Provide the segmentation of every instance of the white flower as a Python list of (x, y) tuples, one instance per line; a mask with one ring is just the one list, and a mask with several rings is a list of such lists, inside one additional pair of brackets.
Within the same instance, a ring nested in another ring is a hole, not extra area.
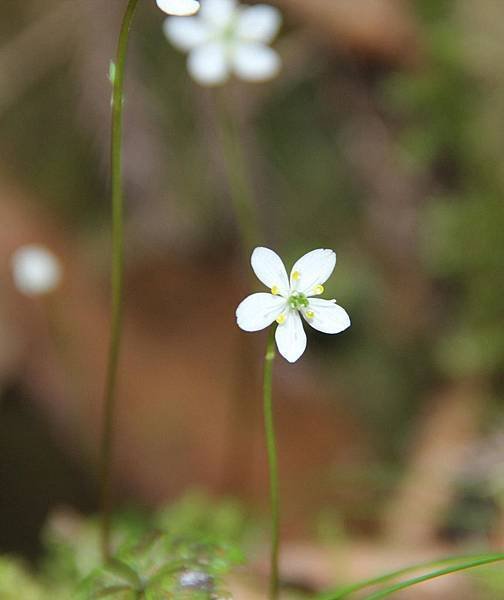
[(156, 0), (157, 6), (164, 12), (170, 15), (184, 16), (188, 16), (193, 15), (200, 9), (200, 5), (199, 1), (195, 0)]
[(336, 262), (336, 254), (330, 249), (316, 249), (304, 255), (294, 264), (289, 279), (283, 263), (279, 256), (271, 250), (263, 247), (258, 247), (253, 251), (251, 259), (252, 267), (258, 279), (270, 289), (270, 293), (255, 293), (242, 300), (236, 311), (237, 323), (240, 328), (246, 331), (256, 331), (269, 327), (275, 320), (278, 324), (275, 334), (276, 343), (279, 351), (289, 362), (295, 362), (304, 352), (307, 341), (300, 314), (309, 325), (323, 333), (336, 334), (350, 327), (350, 319), (346, 311), (333, 300), (314, 298), (324, 292), (323, 285), (333, 272)]
[(61, 281), (62, 275), (62, 268), (59, 261), (55, 255), (46, 248), (40, 245), (33, 244), (20, 247), (13, 254), (11, 258), (11, 263), (14, 282), (19, 291), (27, 295), (32, 296), (47, 294), (55, 290)]
[(192, 77), (202, 85), (211, 86), (225, 83), (233, 73), (240, 78), (249, 81), (263, 81), (274, 77), (280, 69), (280, 59), (277, 53), (267, 45), (274, 39), (281, 25), (281, 16), (279, 10), (269, 5), (260, 4), (249, 6), (240, 5), (234, 0), (203, 0), (198, 16), (184, 19), (173, 17), (166, 19), (164, 26), (165, 35), (176, 48), (188, 53), (188, 69)]

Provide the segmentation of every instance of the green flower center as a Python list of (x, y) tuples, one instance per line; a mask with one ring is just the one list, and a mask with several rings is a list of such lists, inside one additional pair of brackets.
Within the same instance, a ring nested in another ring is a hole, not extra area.
[(309, 303), (307, 297), (302, 293), (296, 292), (289, 297), (288, 302), (290, 307), (295, 310), (300, 310), (308, 307)]

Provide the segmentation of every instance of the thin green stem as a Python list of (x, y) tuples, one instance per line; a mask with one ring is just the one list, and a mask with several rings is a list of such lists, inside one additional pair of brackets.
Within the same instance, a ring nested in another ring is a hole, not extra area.
[(257, 216), (254, 195), (247, 166), (247, 162), (235, 117), (228, 105), (228, 98), (220, 94), (217, 98), (217, 110), (223, 156), (225, 164), (229, 190), (235, 216), (238, 226), (244, 253), (248, 257), (253, 248), (261, 242), (261, 238)]
[[(229, 88), (226, 88), (213, 97), (220, 144), (231, 204), (238, 231), (243, 258), (248, 262), (253, 248), (264, 242), (257, 214), (257, 206), (248, 163), (235, 111), (230, 103)], [(235, 353), (236, 357), (233, 376), (233, 387), (229, 409), (228, 460), (223, 473), (230, 474), (231, 485), (235, 480), (235, 472), (240, 479), (247, 478), (243, 468), (250, 470), (252, 464), (251, 457), (253, 446), (250, 435), (244, 436), (243, 432), (250, 430), (249, 423), (256, 417), (254, 404), (244, 403), (242, 391), (244, 381), (253, 383), (256, 373), (251, 367), (254, 363), (250, 356), (251, 348), (242, 335)], [(241, 460), (236, 461), (236, 452), (241, 449)], [(240, 468), (238, 473), (236, 467)]]
[(111, 556), (110, 534), (112, 502), (111, 469), (113, 442), (117, 376), (121, 341), (122, 323), (124, 248), (123, 199), (122, 182), (122, 140), (125, 66), (129, 37), (133, 19), (139, 0), (129, 0), (122, 22), (118, 44), (115, 66), (112, 70), (113, 80), (111, 140), (111, 185), (112, 207), (112, 269), (111, 276), (112, 298), (110, 342), (104, 392), (103, 413), (103, 428), (100, 457), (101, 461), (102, 512), (101, 533), (101, 545), (103, 560), (107, 561)]
[(279, 540), (279, 516), (278, 465), (272, 403), (272, 378), (273, 364), (275, 356), (275, 351), (274, 328), (272, 327), (269, 332), (264, 362), (264, 383), (263, 388), (264, 410), (264, 421), (266, 437), (269, 471), (271, 514), (271, 555), (270, 578), (270, 587), (269, 600), (277, 600), (279, 591), (279, 570), (278, 565), (280, 541)]

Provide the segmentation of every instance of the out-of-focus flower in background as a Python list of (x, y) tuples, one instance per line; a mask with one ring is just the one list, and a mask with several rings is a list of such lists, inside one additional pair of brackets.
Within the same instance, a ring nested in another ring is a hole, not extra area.
[(268, 46), (278, 33), (282, 20), (279, 10), (269, 5), (242, 6), (234, 0), (204, 0), (197, 16), (185, 19), (170, 17), (164, 22), (164, 32), (169, 41), (178, 49), (188, 53), (188, 69), (191, 76), (201, 85), (213, 86), (225, 83), (232, 74), (243, 80), (257, 82), (269, 80), (279, 73), (281, 62), (278, 53)]
[(191, 589), (206, 592), (210, 592), (214, 591), (214, 578), (209, 574), (199, 570), (184, 571), (180, 576), (179, 581), (180, 587), (184, 589)]
[(200, 7), (200, 3), (196, 0), (156, 0), (157, 6), (164, 12), (170, 15), (183, 16), (188, 16), (193, 15), (199, 11)]
[(322, 294), (324, 290), (323, 285), (333, 272), (336, 262), (336, 254), (330, 249), (316, 249), (304, 255), (293, 266), (289, 280), (284, 264), (278, 255), (270, 249), (259, 247), (253, 251), (251, 259), (252, 268), (260, 281), (270, 288), (271, 293), (255, 293), (244, 299), (237, 308), (236, 314), (238, 327), (246, 331), (256, 331), (264, 329), (276, 321), (278, 325), (275, 334), (276, 343), (280, 353), (290, 362), (295, 362), (305, 351), (307, 340), (300, 314), (309, 325), (322, 332), (332, 334), (339, 333), (350, 326), (350, 319), (346, 311), (336, 304), (336, 300), (325, 300), (312, 297)]
[(11, 257), (11, 263), (14, 282), (18, 290), (22, 293), (29, 296), (34, 296), (47, 294), (55, 290), (61, 282), (63, 271), (60, 261), (52, 252), (42, 245), (32, 244), (20, 247), (16, 250)]

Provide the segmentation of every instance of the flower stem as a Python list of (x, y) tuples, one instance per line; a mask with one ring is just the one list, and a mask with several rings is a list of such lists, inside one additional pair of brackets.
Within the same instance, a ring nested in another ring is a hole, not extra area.
[(222, 94), (216, 98), (222, 150), (231, 199), (238, 227), (244, 254), (248, 257), (253, 248), (261, 242), (253, 189), (251, 184), (242, 142), (234, 114), (229, 105), (229, 99)]
[(120, 349), (122, 326), (124, 248), (123, 200), (122, 183), (122, 139), (125, 65), (130, 31), (133, 19), (139, 0), (129, 0), (124, 14), (119, 37), (115, 66), (112, 71), (113, 81), (111, 144), (111, 186), (112, 208), (112, 267), (111, 276), (112, 298), (110, 341), (104, 392), (103, 413), (103, 427), (100, 458), (101, 462), (100, 472), (102, 513), (101, 530), (101, 547), (103, 560), (108, 561), (111, 557), (110, 535), (112, 502), (111, 493), (111, 468), (114, 433), (114, 424), (117, 377)]
[(275, 350), (274, 329), (272, 326), (269, 332), (264, 362), (264, 381), (263, 388), (264, 410), (264, 421), (266, 437), (268, 458), (270, 487), (271, 519), (271, 542), (270, 585), (269, 600), (277, 600), (279, 591), (279, 571), (278, 567), (279, 551), (279, 516), (278, 465), (274, 424), (272, 405), (272, 378), (273, 364), (275, 356)]
[[(250, 175), (250, 166), (247, 159), (236, 113), (227, 85), (223, 90), (217, 91), (213, 97), (217, 132), (225, 170), (225, 174), (231, 205), (239, 236), (241, 257), (248, 262), (253, 248), (263, 243), (263, 236), (259, 222), (255, 195)], [(250, 435), (244, 435), (243, 431), (250, 431), (251, 420), (255, 422), (256, 408), (252, 403), (243, 402), (243, 382), (253, 382), (256, 374), (251, 357), (251, 348), (241, 335), (236, 344), (235, 354), (236, 358), (233, 371), (233, 385), (229, 409), (229, 432), (227, 444), (229, 448), (224, 469), (228, 483), (232, 486), (237, 481), (250, 481), (248, 476), (252, 463), (253, 444)], [(237, 449), (241, 449), (240, 460), (237, 460)]]

